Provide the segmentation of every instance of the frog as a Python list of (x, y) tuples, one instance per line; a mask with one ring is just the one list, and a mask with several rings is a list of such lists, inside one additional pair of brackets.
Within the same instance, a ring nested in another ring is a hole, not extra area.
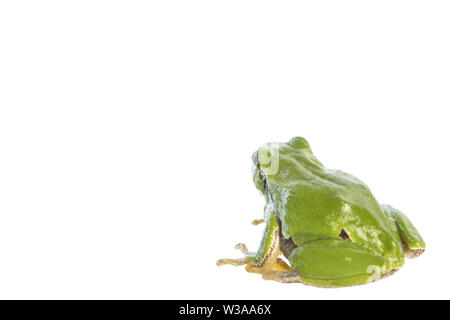
[(365, 183), (354, 176), (343, 171), (327, 168), (315, 157), (307, 140), (301, 137), (295, 137), (285, 143), (265, 143), (253, 155), (253, 182), (265, 200), (263, 219), (252, 220), (253, 225), (265, 224), (262, 239), (256, 252), (250, 252), (245, 244), (239, 243), (234, 247), (243, 253), (242, 258), (217, 260), (217, 265), (245, 266), (247, 272), (260, 274), (263, 279), (277, 281), (283, 283), (299, 283), (320, 287), (345, 287), (366, 284), (385, 278), (393, 274), (403, 266), (406, 258), (416, 258), (425, 251), (425, 242), (408, 217), (401, 211), (389, 205), (379, 203)]

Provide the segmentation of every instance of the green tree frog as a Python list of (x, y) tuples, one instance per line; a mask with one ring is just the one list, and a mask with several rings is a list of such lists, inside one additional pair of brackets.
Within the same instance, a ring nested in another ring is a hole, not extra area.
[(406, 216), (398, 210), (388, 205), (379, 204), (365, 184), (354, 176), (341, 171), (325, 168), (313, 154), (309, 144), (304, 138), (296, 137), (285, 143), (269, 143), (260, 147), (253, 155), (253, 181), (265, 200), (264, 219), (252, 221), (254, 224), (265, 223), (262, 241), (256, 253), (249, 252), (244, 244), (239, 244), (235, 247), (243, 252), (244, 257), (239, 259), (220, 259), (216, 264), (246, 265), (247, 272), (260, 273), (264, 279), (273, 280), (285, 283), (301, 283), (323, 287), (339, 287), (363, 284), (383, 278), (392, 274), (404, 264), (405, 256), (412, 258), (424, 253), (425, 244), (419, 233)]

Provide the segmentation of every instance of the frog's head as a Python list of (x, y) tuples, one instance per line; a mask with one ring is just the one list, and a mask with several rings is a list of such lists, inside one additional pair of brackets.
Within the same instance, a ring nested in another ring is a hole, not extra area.
[(253, 164), (253, 180), (258, 190), (259, 190), (266, 196), (270, 195), (269, 185), (274, 186), (282, 182), (289, 183), (289, 179), (294, 179), (289, 174), (290, 163), (296, 156), (305, 157), (313, 157), (309, 143), (303, 138), (299, 137), (295, 137), (286, 143), (267, 143), (261, 146), (252, 156)]

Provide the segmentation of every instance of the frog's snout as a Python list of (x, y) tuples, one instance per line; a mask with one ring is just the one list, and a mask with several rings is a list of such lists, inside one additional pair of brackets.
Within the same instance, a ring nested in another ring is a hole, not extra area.
[(255, 151), (252, 155), (252, 160), (255, 166), (259, 165), (258, 164), (258, 151)]

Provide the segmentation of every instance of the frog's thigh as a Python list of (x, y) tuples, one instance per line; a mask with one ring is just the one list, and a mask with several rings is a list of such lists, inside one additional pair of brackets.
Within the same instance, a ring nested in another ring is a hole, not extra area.
[(356, 285), (374, 281), (390, 273), (389, 263), (383, 256), (373, 253), (361, 245), (350, 241), (330, 239), (312, 241), (301, 245), (292, 251), (290, 258), (292, 268), (299, 274), (301, 282), (313, 285), (327, 287), (335, 287)]
[(406, 256), (410, 258), (417, 257), (423, 253), (425, 249), (425, 243), (417, 230), (413, 225), (409, 219), (400, 211), (388, 205), (382, 205), (383, 212), (386, 212), (392, 216), (396, 224), (401, 239), (406, 252)]

